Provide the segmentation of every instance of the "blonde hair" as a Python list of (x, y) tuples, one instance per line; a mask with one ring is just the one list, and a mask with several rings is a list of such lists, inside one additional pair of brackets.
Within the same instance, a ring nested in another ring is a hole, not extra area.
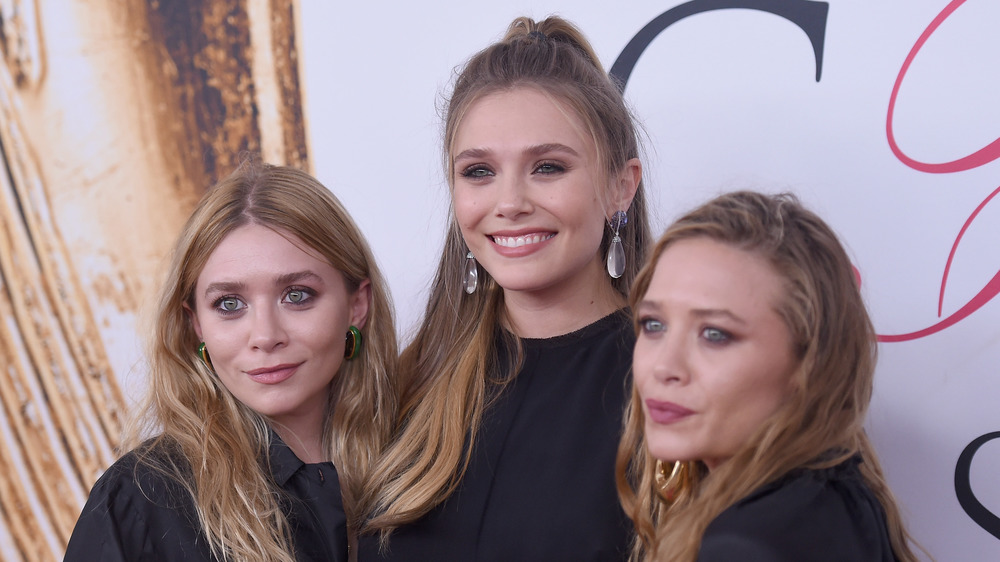
[(280, 507), (281, 492), (272, 479), (267, 454), (271, 439), (267, 420), (237, 400), (197, 355), (198, 339), (184, 306), (194, 309), (193, 296), (198, 276), (212, 252), (229, 233), (246, 224), (256, 224), (293, 234), (343, 274), (348, 290), (355, 291), (366, 278), (371, 282), (371, 302), (363, 333), (364, 346), (359, 357), (344, 363), (330, 387), (328, 412), (324, 429), (325, 454), (337, 467), (349, 529), (356, 529), (367, 510), (359, 505), (363, 477), (390, 437), (396, 409), (396, 393), (393, 383), (397, 346), (389, 293), (365, 239), (340, 202), (310, 174), (292, 168), (266, 165), (252, 158), (206, 193), (186, 224), (176, 244), (168, 277), (164, 283), (149, 345), (150, 376), (147, 393), (123, 445), (134, 449), (145, 434), (157, 432), (157, 436), (137, 449), (139, 461), (179, 481), (191, 495), (202, 528), (214, 555), (221, 559), (294, 561), (289, 524)]
[(769, 196), (751, 192), (726, 193), (687, 214), (670, 226), (654, 247), (650, 260), (638, 275), (629, 300), (634, 309), (647, 292), (658, 259), (669, 246), (683, 239), (708, 238), (760, 256), (784, 279), (785, 291), (777, 310), (788, 327), (800, 364), (794, 375), (794, 391), (785, 404), (755, 432), (742, 449), (710, 474), (701, 462), (685, 463), (692, 477), (673, 505), (659, 500), (654, 485), (655, 458), (647, 451), (643, 432), (644, 418), (639, 394), (633, 386), (616, 465), (617, 484), (624, 509), (634, 521), (637, 533), (632, 560), (695, 560), (706, 526), (719, 514), (756, 489), (798, 468), (828, 468), (860, 454), (863, 479), (885, 510), (892, 549), (899, 560), (915, 560), (898, 509), (886, 482), (876, 455), (863, 426), (872, 391), (877, 349), (875, 334), (856, 281), (851, 263), (833, 231), (816, 215), (802, 207), (793, 195)]
[[(382, 532), (383, 546), (391, 529), (417, 520), (453, 493), (467, 467), (486, 401), (486, 381), (508, 381), (520, 367), (520, 345), (514, 336), (499, 328), (505, 323), (502, 290), (486, 270), (479, 268), (479, 288), (473, 295), (464, 295), (460, 275), (465, 266), (466, 246), (457, 223), (452, 216), (424, 319), (412, 343), (403, 352), (400, 359), (401, 412), (399, 435), (373, 474), (367, 491), (376, 510), (366, 529)], [(456, 133), (468, 108), (488, 94), (532, 87), (575, 112), (596, 144), (603, 185), (625, 169), (628, 161), (639, 156), (638, 133), (617, 85), (608, 76), (582, 33), (567, 21), (554, 16), (537, 23), (525, 17), (514, 19), (503, 39), (473, 56), (458, 75), (446, 111), (444, 140), (449, 184), (453, 183), (452, 149)], [(620, 230), (628, 264), (623, 277), (608, 282), (623, 296), (637, 273), (650, 240), (644, 189), (641, 181), (630, 208), (628, 225)], [(497, 357), (497, 337), (507, 337), (514, 356), (507, 360)], [(610, 231), (606, 229), (599, 253), (605, 256), (611, 241)], [(509, 373), (500, 373), (500, 364), (513, 365)]]

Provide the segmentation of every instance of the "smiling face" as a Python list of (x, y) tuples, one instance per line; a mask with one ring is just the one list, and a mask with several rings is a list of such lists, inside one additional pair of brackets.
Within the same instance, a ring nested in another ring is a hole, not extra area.
[(635, 347), (633, 367), (634, 383), (642, 400), (647, 444), (651, 455), (660, 460), (701, 460), (712, 469), (739, 451), (766, 420), (780, 408), (792, 390), (792, 375), (799, 362), (794, 358), (792, 338), (776, 307), (782, 297), (783, 281), (767, 262), (759, 256), (707, 238), (682, 239), (667, 247), (658, 260), (647, 291), (636, 308), (640, 331)]
[(596, 283), (607, 283), (598, 251), (607, 221), (596, 149), (581, 120), (569, 109), (531, 87), (487, 95), (472, 105), (458, 128), (452, 149), (454, 210), (464, 239), (477, 260), (506, 291), (564, 295), (569, 291), (592, 291)]
[(241, 402), (255, 411), (295, 431), (312, 434), (320, 430), (329, 394), (329, 386), (344, 360), (345, 334), (350, 325), (363, 326), (368, 308), (368, 281), (352, 294), (348, 293), (342, 273), (314, 253), (304, 251), (305, 246), (296, 236), (251, 223), (234, 229), (213, 251), (197, 279), (191, 316), (196, 333), (206, 343), (214, 369), (224, 386)]

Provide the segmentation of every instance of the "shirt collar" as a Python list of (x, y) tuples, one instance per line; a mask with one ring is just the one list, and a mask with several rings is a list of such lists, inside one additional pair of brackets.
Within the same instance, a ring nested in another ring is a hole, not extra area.
[(276, 484), (283, 487), (286, 483), (305, 463), (299, 459), (273, 430), (271, 433), (271, 441), (269, 449), (269, 459), (272, 476)]

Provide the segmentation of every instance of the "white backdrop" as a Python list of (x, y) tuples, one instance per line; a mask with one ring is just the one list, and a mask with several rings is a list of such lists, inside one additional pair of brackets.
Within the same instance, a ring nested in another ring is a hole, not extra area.
[[(675, 216), (719, 191), (741, 188), (793, 191), (834, 226), (852, 252), (878, 332), (884, 336), (918, 333), (954, 315), (961, 319), (949, 327), (883, 344), (869, 426), (913, 535), (938, 560), (1000, 560), (1000, 440), (985, 442), (971, 462), (971, 493), (956, 493), (956, 463), (969, 442), (999, 429), (1000, 363), (1000, 276), (1000, 198), (989, 200), (1000, 184), (1000, 149), (988, 148), (976, 162), (950, 164), (995, 142), (1000, 131), (999, 2), (984, 0), (830, 0), (826, 23), (821, 78), (817, 82), (815, 56), (805, 32), (787, 19), (756, 9), (717, 9), (682, 19), (658, 35), (639, 59), (625, 93), (649, 135), (646, 177), (654, 208), (654, 229), (659, 232)], [(311, 154), (317, 176), (343, 200), (368, 236), (393, 288), (401, 332), (408, 334), (420, 316), (442, 241), (448, 198), (441, 164), (439, 107), (457, 65), (501, 35), (514, 16), (559, 14), (580, 25), (609, 69), (640, 28), (683, 1), (513, 1), (477, 3), (455, 0), (413, 3), (300, 1), (302, 53)], [(886, 127), (890, 100), (903, 63), (927, 28), (933, 28), (900, 85), (892, 122), (899, 155), (891, 149)], [(974, 519), (959, 505), (959, 496), (986, 506)], [(744, 6), (804, 4), (800, 1), (746, 0)], [(906, 159), (943, 166), (907, 165)]]

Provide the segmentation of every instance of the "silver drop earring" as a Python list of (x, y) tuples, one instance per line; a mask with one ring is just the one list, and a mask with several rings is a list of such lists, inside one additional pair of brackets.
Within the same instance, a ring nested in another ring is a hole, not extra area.
[(609, 222), (609, 226), (614, 230), (614, 235), (609, 248), (607, 259), (607, 270), (610, 277), (616, 279), (621, 277), (625, 270), (626, 261), (625, 254), (621, 239), (619, 235), (620, 228), (626, 225), (628, 221), (626, 213), (621, 210), (615, 212)]
[(462, 280), (465, 293), (472, 295), (476, 291), (478, 284), (478, 270), (476, 261), (472, 252), (468, 251), (466, 258), (464, 274)]

